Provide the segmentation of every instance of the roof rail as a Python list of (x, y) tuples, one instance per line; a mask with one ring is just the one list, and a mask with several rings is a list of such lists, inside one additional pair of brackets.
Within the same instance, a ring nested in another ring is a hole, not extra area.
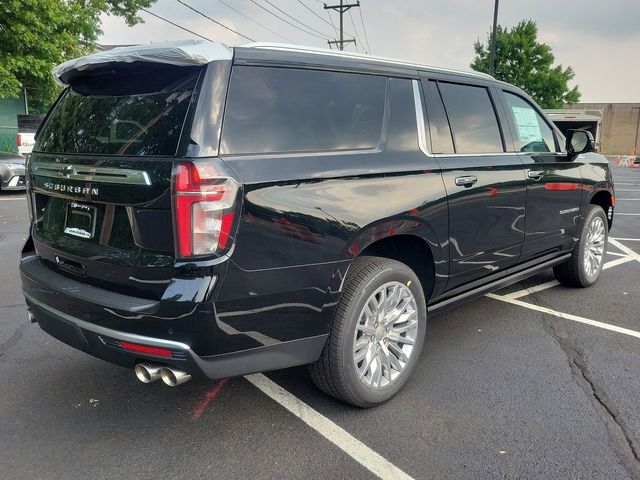
[(367, 54), (332, 50), (328, 49), (290, 44), (266, 42), (251, 42), (239, 46), (245, 48), (253, 48), (277, 50), (341, 57), (358, 59), (363, 60), (380, 61), (393, 64), (443, 72), (448, 73), (459, 73), (481, 77), (483, 78), (494, 79), (494, 77), (483, 72), (458, 70), (426, 65), (384, 57), (375, 56)]

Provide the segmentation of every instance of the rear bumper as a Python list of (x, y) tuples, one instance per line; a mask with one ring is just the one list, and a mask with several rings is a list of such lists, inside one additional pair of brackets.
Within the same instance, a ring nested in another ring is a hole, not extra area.
[[(150, 334), (132, 331), (136, 324), (135, 318), (152, 310), (151, 318), (163, 310), (157, 302), (126, 296), (83, 284), (37, 266), (37, 258), (23, 260), (21, 267), (23, 291), (28, 306), (41, 328), (50, 335), (75, 348), (86, 352), (96, 357), (124, 367), (132, 367), (143, 360), (168, 365), (187, 371), (194, 376), (216, 379), (307, 364), (317, 360), (325, 343), (327, 335), (320, 335), (287, 341), (215, 355), (200, 355), (195, 352), (188, 335), (181, 335), (179, 339), (169, 334), (161, 335), (163, 328), (145, 330)], [(129, 351), (122, 348), (121, 341), (172, 351), (170, 357)], [(193, 308), (180, 317), (180, 321), (191, 326), (201, 324), (204, 313)], [(211, 324), (216, 321), (210, 317), (209, 327), (194, 333), (194, 338), (215, 334)], [(128, 320), (123, 320), (113, 304), (117, 304), (129, 313)]]

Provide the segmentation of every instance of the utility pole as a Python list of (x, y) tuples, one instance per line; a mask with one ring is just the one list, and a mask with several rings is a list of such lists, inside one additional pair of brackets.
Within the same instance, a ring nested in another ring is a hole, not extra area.
[(339, 50), (344, 50), (344, 44), (348, 43), (352, 43), (356, 44), (356, 39), (344, 39), (343, 20), (343, 15), (350, 9), (354, 7), (360, 7), (359, 0), (355, 3), (349, 4), (344, 4), (342, 0), (340, 0), (340, 5), (330, 5), (324, 4), (324, 9), (326, 10), (331, 9), (339, 12), (340, 21), (339, 22), (340, 31), (339, 36), (340, 36), (339, 40), (328, 41), (329, 46), (334, 45), (338, 45)]
[(635, 139), (634, 146), (633, 155), (637, 155), (638, 153), (638, 138), (640, 130), (640, 107), (634, 107), (633, 106), (632, 111), (638, 110), (638, 115), (637, 122)]
[(495, 0), (494, 10), (493, 25), (491, 36), (490, 54), (489, 69), (489, 74), (493, 76), (495, 60), (496, 50), (496, 38), (497, 22), (498, 12), (499, 0)]
[(24, 96), (25, 114), (29, 114), (28, 100), (27, 95), (27, 90), (26, 86), (24, 87), (23, 88), (24, 92)]

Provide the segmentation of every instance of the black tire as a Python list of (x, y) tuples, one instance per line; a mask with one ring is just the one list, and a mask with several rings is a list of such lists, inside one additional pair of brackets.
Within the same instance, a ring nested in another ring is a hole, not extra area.
[[(386, 258), (365, 256), (354, 260), (346, 278), (343, 293), (338, 305), (327, 342), (318, 361), (310, 366), (311, 377), (322, 391), (342, 401), (358, 407), (371, 407), (386, 401), (395, 395), (406, 382), (419, 359), (424, 341), (426, 326), (426, 304), (423, 289), (415, 273), (406, 265), (398, 261)], [(370, 388), (359, 379), (353, 355), (354, 337), (358, 320), (365, 303), (378, 289), (389, 282), (399, 282), (407, 286), (415, 300), (418, 326), (414, 345), (406, 365), (393, 381), (383, 387)]]
[[(568, 286), (584, 288), (588, 287), (594, 284), (598, 279), (602, 270), (604, 260), (603, 260), (608, 240), (608, 223), (605, 213), (601, 207), (596, 205), (589, 205), (586, 209), (586, 214), (579, 240), (574, 249), (570, 258), (565, 262), (553, 268), (556, 279), (561, 283)], [(604, 236), (603, 255), (598, 268), (590, 275), (586, 271), (584, 259), (588, 241), (588, 233), (590, 226), (598, 218), (603, 222), (604, 228)]]

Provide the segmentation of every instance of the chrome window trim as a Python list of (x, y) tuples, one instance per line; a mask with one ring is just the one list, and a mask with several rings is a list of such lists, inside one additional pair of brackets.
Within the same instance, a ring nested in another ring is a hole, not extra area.
[(139, 170), (91, 166), (67, 164), (52, 162), (33, 163), (31, 167), (34, 174), (52, 178), (74, 180), (98, 183), (113, 183), (129, 185), (141, 185), (150, 186), (152, 183), (147, 172)]
[(510, 156), (517, 155), (522, 152), (497, 152), (493, 153), (447, 153), (435, 154), (435, 156), (440, 157), (469, 157), (492, 156), (490, 157), (497, 156)]
[(234, 153), (223, 153), (219, 155), (221, 159), (241, 159), (246, 160), (261, 159), (284, 158), (309, 157), (330, 156), (368, 154), (375, 154), (383, 151), (380, 145), (376, 146), (376, 147), (364, 149), (340, 150), (323, 150), (296, 152), (268, 153), (232, 154)]
[(412, 82), (415, 109), (419, 148), (426, 156), (433, 157), (433, 155), (429, 150), (427, 146), (426, 132), (426, 128), (422, 98), (420, 92), (419, 80), (414, 79)]

